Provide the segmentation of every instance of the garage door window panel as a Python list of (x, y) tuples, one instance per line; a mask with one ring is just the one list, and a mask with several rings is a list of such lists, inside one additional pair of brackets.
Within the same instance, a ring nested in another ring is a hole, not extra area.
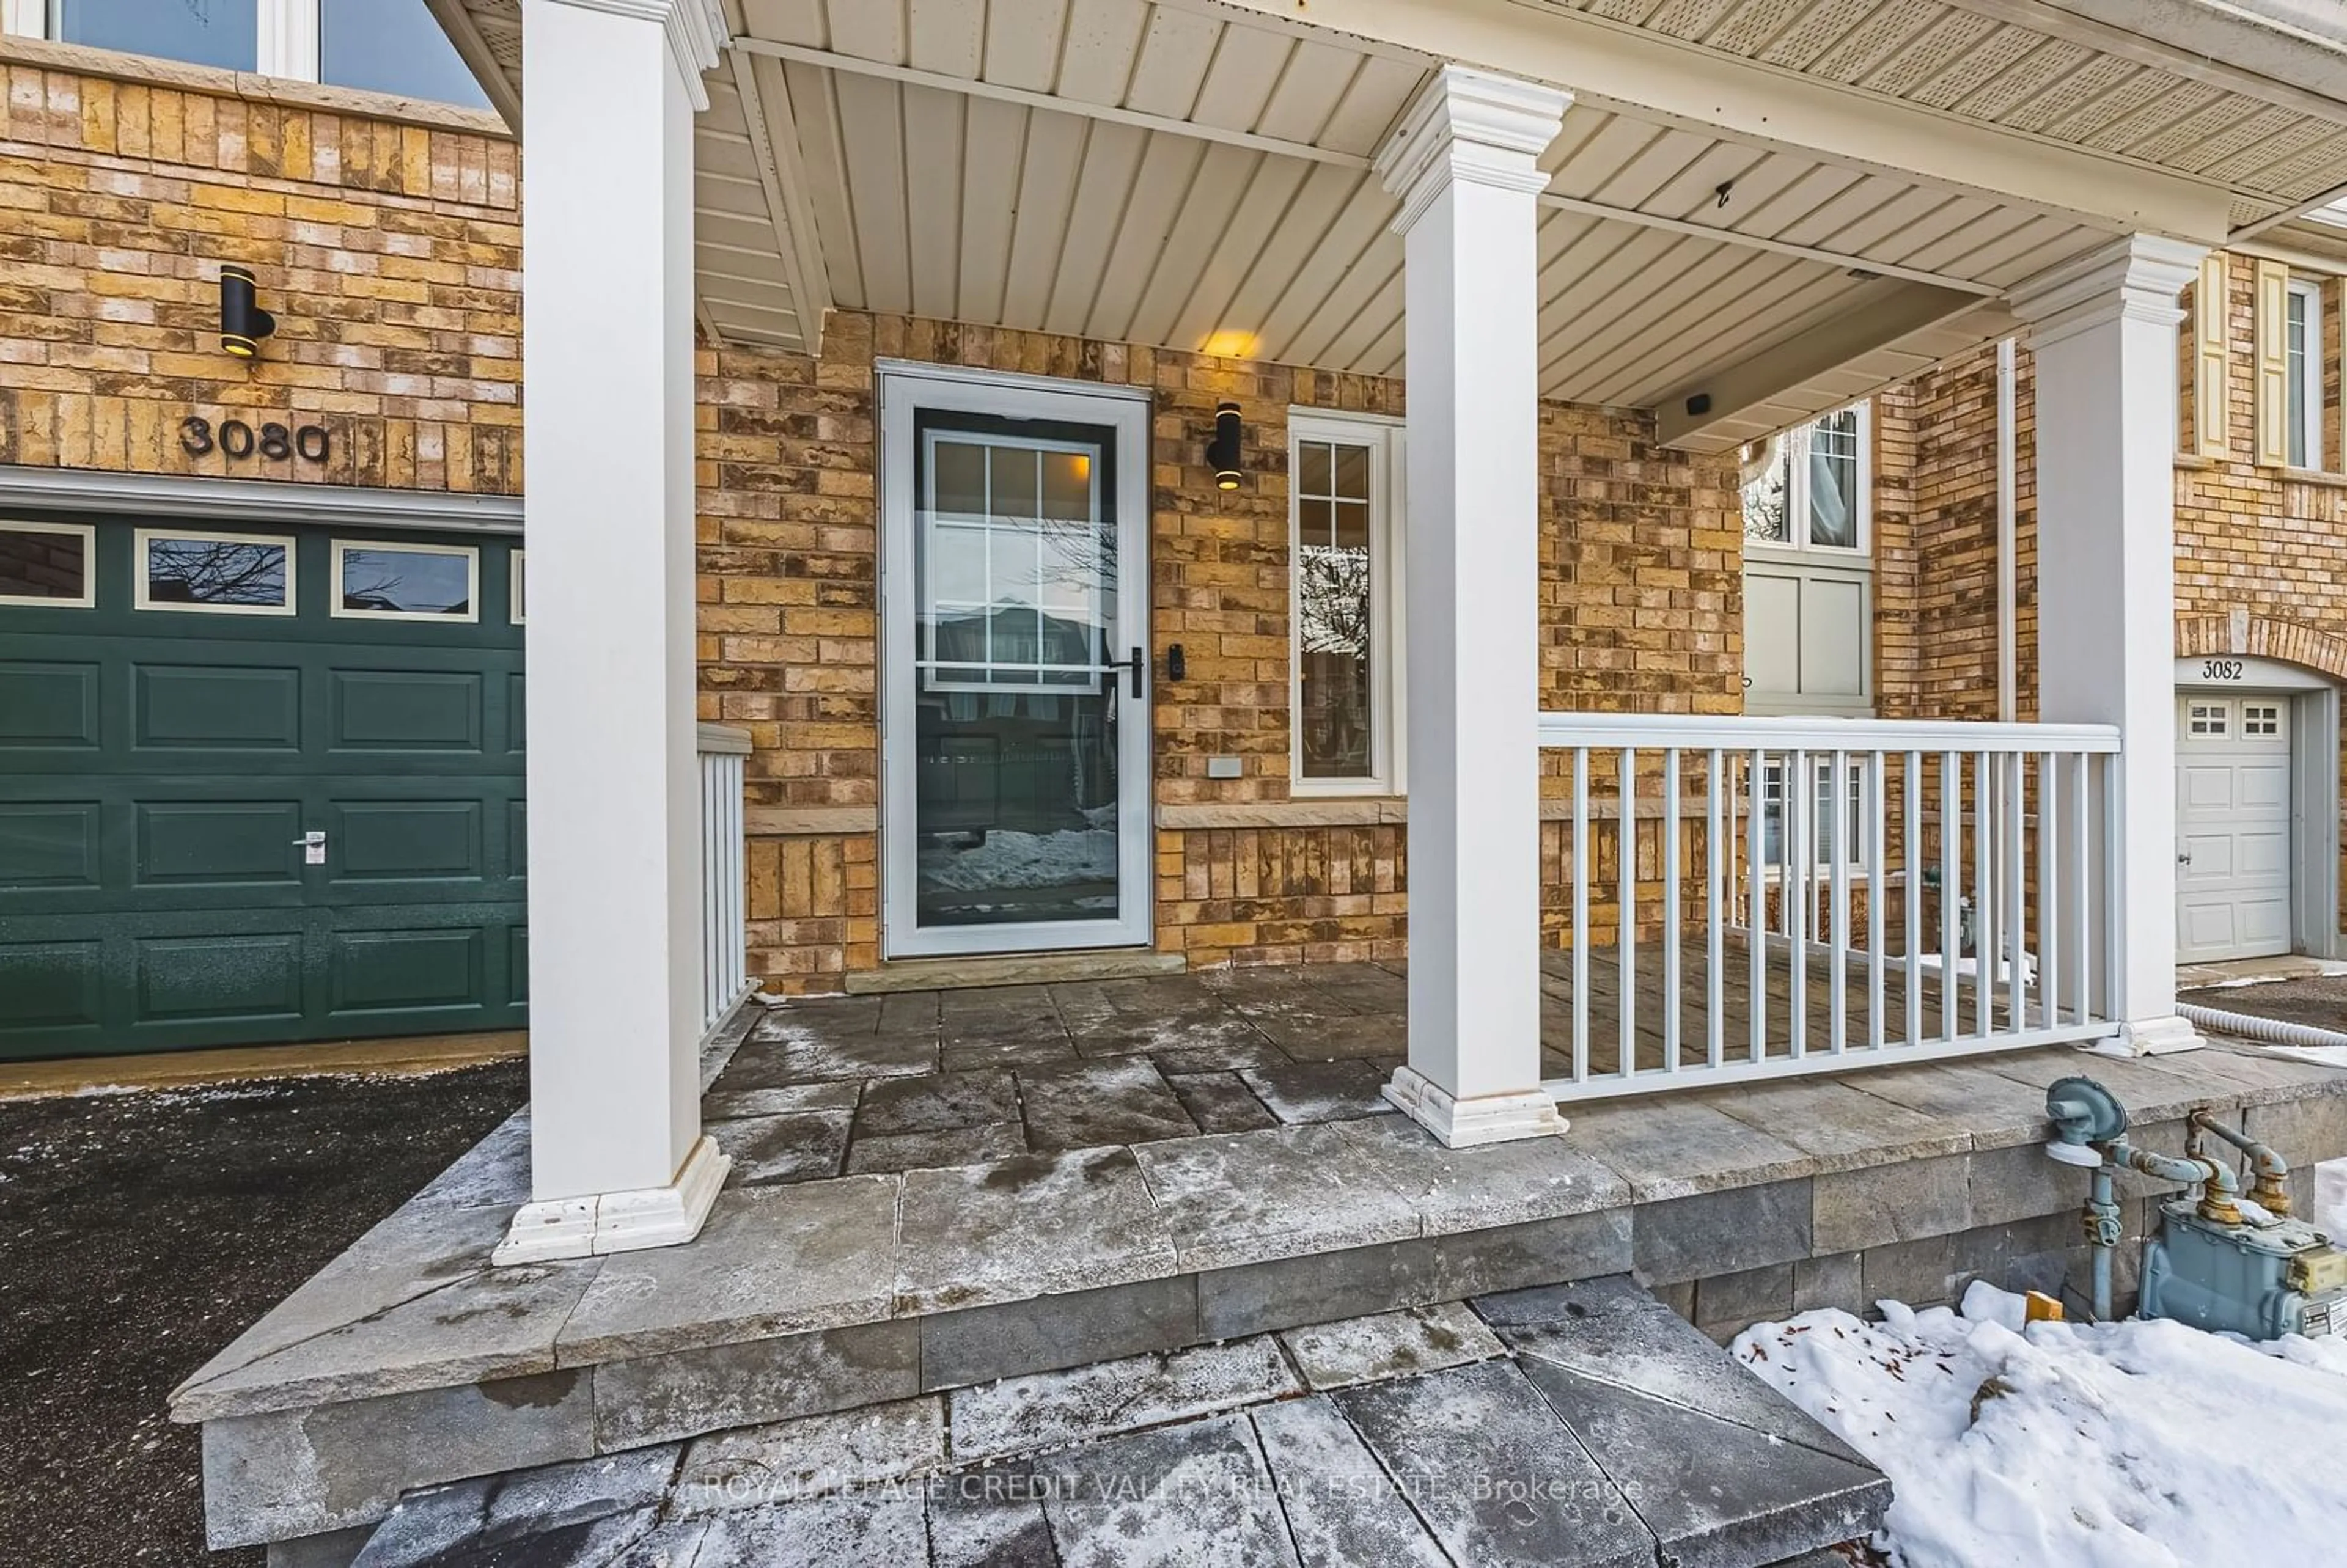
[(477, 622), (479, 564), (477, 551), (467, 548), (386, 544), (337, 540), (333, 552), (334, 595), (332, 613), (335, 618), (432, 621)]
[(136, 608), (144, 610), (291, 616), (295, 613), (296, 561), (293, 539), (282, 537), (138, 529), (135, 535)]
[(92, 608), (95, 603), (95, 529), (89, 526), (0, 519), (0, 603), (31, 605), (54, 609)]

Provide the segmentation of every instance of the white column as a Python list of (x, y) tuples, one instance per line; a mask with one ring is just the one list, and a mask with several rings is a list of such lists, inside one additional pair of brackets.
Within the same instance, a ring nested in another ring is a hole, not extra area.
[(527, 0), (524, 7), (525, 308), (532, 1194), (497, 1255), (500, 1264), (667, 1245), (697, 1235), (728, 1166), (699, 1120), (700, 910), (693, 648), (692, 114), (706, 105), (699, 73), (716, 65), (723, 26), (711, 0)]
[(1536, 193), (1548, 183), (1536, 160), (1558, 132), (1571, 96), (1557, 88), (1450, 66), (1441, 71), (1413, 106), (1377, 163), (1383, 185), (1403, 203), (1394, 228), (1405, 237), (1408, 399), (1406, 542), (1409, 946), (1409, 1064), (1398, 1070), (1385, 1094), (1452, 1147), (1562, 1132), (1565, 1124), (1539, 1084), (1538, 664)]
[(2198, 1040), (2174, 1010), (2177, 948), (2174, 518), (2179, 291), (2194, 280), (2205, 247), (2137, 234), (2016, 289), (2013, 307), (2029, 323), (2034, 380), (2040, 712), (2044, 721), (2115, 723), (2123, 734), (2114, 800), (2118, 814), (2095, 903), (2101, 1015), (2122, 1023), (2125, 1047), (2137, 1053), (2188, 1049)]

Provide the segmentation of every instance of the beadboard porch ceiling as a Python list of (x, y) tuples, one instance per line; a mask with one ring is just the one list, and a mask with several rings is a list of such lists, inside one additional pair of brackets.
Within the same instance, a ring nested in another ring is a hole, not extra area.
[[(1467, 0), (1439, 9), (1381, 0), (1315, 0), (1308, 11), (1260, 0), (723, 0), (734, 38), (697, 127), (700, 308), (706, 330), (729, 340), (812, 352), (829, 307), (923, 315), (1389, 375), (1403, 369), (1402, 252), (1369, 159), (1442, 53), (1541, 76), (1524, 43), (1596, 57), (1553, 148), (1540, 236), (1542, 390), (1552, 398), (1663, 409), (1665, 441), (1713, 451), (1804, 419), (2012, 329), (1997, 295), (2133, 226), (2215, 241), (2347, 184), (2347, 106), (2280, 71), (2221, 66), (2040, 0)], [(432, 0), (508, 116), (519, 99), (519, 0)], [(1881, 120), (1884, 138), (1823, 132), (1852, 111)], [(1712, 395), (1706, 418), (1678, 413), (1694, 392)]]

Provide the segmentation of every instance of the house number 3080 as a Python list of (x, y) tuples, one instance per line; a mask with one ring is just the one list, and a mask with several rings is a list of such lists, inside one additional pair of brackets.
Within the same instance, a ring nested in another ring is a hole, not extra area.
[(231, 460), (244, 460), (257, 454), (264, 460), (283, 461), (297, 457), (306, 462), (323, 464), (330, 456), (330, 436), (326, 427), (313, 424), (292, 427), (271, 422), (256, 427), (241, 419), (228, 419), (216, 427), (206, 418), (192, 416), (181, 420), (180, 445), (190, 456), (204, 456), (217, 450)]

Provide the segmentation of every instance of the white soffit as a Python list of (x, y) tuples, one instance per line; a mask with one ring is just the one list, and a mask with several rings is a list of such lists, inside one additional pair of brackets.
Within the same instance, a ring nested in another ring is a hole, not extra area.
[[(1433, 65), (1430, 56), (1308, 24), (1255, 0), (725, 0), (736, 46), (715, 74), (698, 149), (702, 318), (728, 340), (812, 350), (827, 305), (1089, 336), (1384, 375), (1401, 371), (1401, 250), (1368, 161)], [(1942, 290), (1987, 297), (2096, 244), (2116, 227), (1863, 162), (1713, 133), (1583, 95), (1545, 161), (1555, 176), (1540, 234), (1543, 394), (1576, 401), (1655, 407), (1725, 371), (1802, 363), (1802, 346), (1856, 316), (1915, 326), (1681, 435), (1688, 446), (1729, 446), (1755, 423), (1791, 424), (2009, 329), (1995, 308), (1942, 310)], [(1723, 52), (1869, 95), (2127, 159), (2148, 159), (2230, 187), (2237, 214), (2270, 215), (2347, 163), (2347, 130), (2275, 120), (2276, 106), (1979, 14), (2034, 0), (1517, 0), (1514, 15), (1577, 11), (1615, 30), (1658, 30), (1688, 49)], [(494, 65), (518, 33), (518, 0), (433, 0), (465, 11)]]

